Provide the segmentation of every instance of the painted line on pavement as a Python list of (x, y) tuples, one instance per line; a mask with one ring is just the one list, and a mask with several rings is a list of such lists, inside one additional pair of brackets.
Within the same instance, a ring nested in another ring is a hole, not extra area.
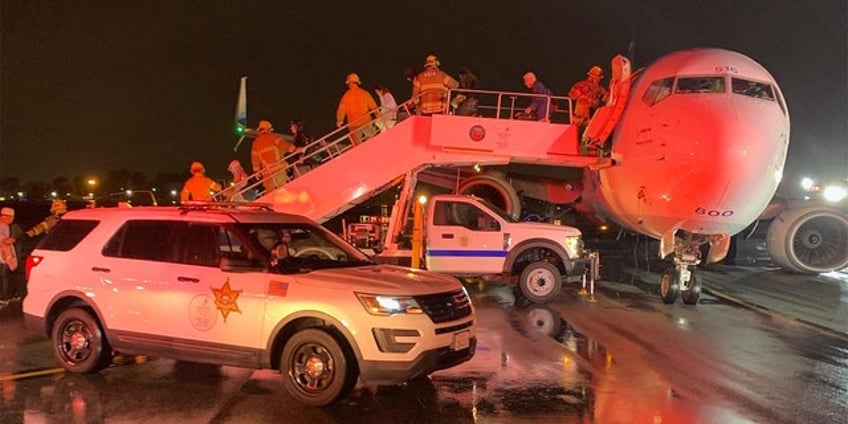
[(0, 382), (20, 380), (30, 378), (42, 376), (46, 375), (57, 374), (66, 372), (65, 368), (60, 368), (49, 368), (6, 375), (0, 375)]
[(824, 326), (801, 319), (797, 317), (775, 311), (762, 306), (738, 298), (716, 289), (707, 287), (705, 284), (702, 288), (711, 295), (732, 302), (749, 309), (787, 321), (793, 321), (818, 332), (848, 342), (848, 334), (844, 334)]

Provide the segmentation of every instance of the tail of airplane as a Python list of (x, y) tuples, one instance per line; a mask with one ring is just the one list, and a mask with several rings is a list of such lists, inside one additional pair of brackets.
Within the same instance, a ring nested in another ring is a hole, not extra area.
[(246, 83), (247, 77), (243, 76), (240, 80), (240, 84), (235, 113), (235, 125), (234, 129), (239, 138), (233, 150), (236, 151), (245, 137), (247, 129), (247, 116), (246, 93)]

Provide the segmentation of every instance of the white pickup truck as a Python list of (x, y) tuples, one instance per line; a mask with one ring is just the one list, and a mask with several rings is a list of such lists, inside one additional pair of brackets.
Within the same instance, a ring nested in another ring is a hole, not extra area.
[(598, 256), (584, 250), (581, 232), (576, 228), (545, 223), (517, 221), (498, 207), (481, 198), (465, 195), (437, 195), (430, 199), (425, 218), (425, 261), (427, 270), (459, 276), (505, 277), (516, 282), (521, 294), (531, 301), (544, 304), (555, 299), (561, 291), (563, 281), (580, 281), (587, 271), (597, 273)]

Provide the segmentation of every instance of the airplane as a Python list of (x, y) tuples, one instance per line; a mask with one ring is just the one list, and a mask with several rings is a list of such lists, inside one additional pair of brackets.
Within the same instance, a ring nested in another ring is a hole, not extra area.
[[(597, 160), (579, 168), (580, 182), (550, 174), (568, 175), (576, 169), (551, 167), (542, 173), (511, 174), (467, 172), (454, 191), (488, 198), (516, 217), (520, 216), (522, 196), (556, 204), (572, 203), (601, 220), (614, 222), (624, 229), (659, 240), (659, 257), (671, 262), (660, 279), (660, 295), (664, 303), (673, 303), (680, 296), (685, 304), (697, 304), (702, 286), (694, 265), (721, 261), (728, 253), (732, 236), (745, 230), (768, 210), (783, 174), (789, 144), (790, 128), (789, 110), (777, 82), (765, 68), (742, 53), (716, 48), (698, 48), (669, 53), (645, 68), (631, 73), (629, 60), (621, 55), (613, 59), (609, 102), (597, 110), (581, 138), (584, 147), (597, 151)], [(775, 215), (768, 239), (769, 251), (778, 265), (799, 272), (823, 272), (848, 266), (848, 221), (841, 211), (807, 206), (801, 209), (789, 208)], [(436, 124), (458, 130), (440, 129), (439, 134), (469, 134), (470, 126), (507, 125), (470, 118), (437, 116), (407, 118), (413, 120), (431, 120), (435, 132)], [(508, 126), (517, 138), (525, 128), (540, 134), (539, 126), (549, 126), (550, 132), (563, 126), (549, 122), (509, 121)], [(370, 193), (360, 180), (358, 193)], [(525, 158), (524, 167), (534, 166)], [(489, 162), (502, 165), (501, 158)], [(370, 141), (356, 149), (368, 148)], [(424, 181), (426, 170), (418, 179)]]
[[(239, 91), (236, 107), (234, 131), (239, 137), (232, 151), (236, 152), (245, 139), (249, 139), (256, 138), (259, 134), (258, 129), (247, 127), (247, 104), (246, 85), (248, 77), (244, 76), (240, 78)], [(294, 139), (293, 135), (273, 132), (271, 133), (288, 141), (293, 143)]]

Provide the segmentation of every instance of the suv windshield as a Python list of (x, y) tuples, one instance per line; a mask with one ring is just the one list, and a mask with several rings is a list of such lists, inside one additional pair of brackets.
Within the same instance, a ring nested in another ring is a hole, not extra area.
[(309, 272), (314, 270), (374, 265), (374, 261), (339, 237), (320, 226), (300, 223), (242, 223), (237, 226), (251, 238), (256, 241), (256, 245), (268, 256), (269, 262), (282, 272), (287, 273)]

